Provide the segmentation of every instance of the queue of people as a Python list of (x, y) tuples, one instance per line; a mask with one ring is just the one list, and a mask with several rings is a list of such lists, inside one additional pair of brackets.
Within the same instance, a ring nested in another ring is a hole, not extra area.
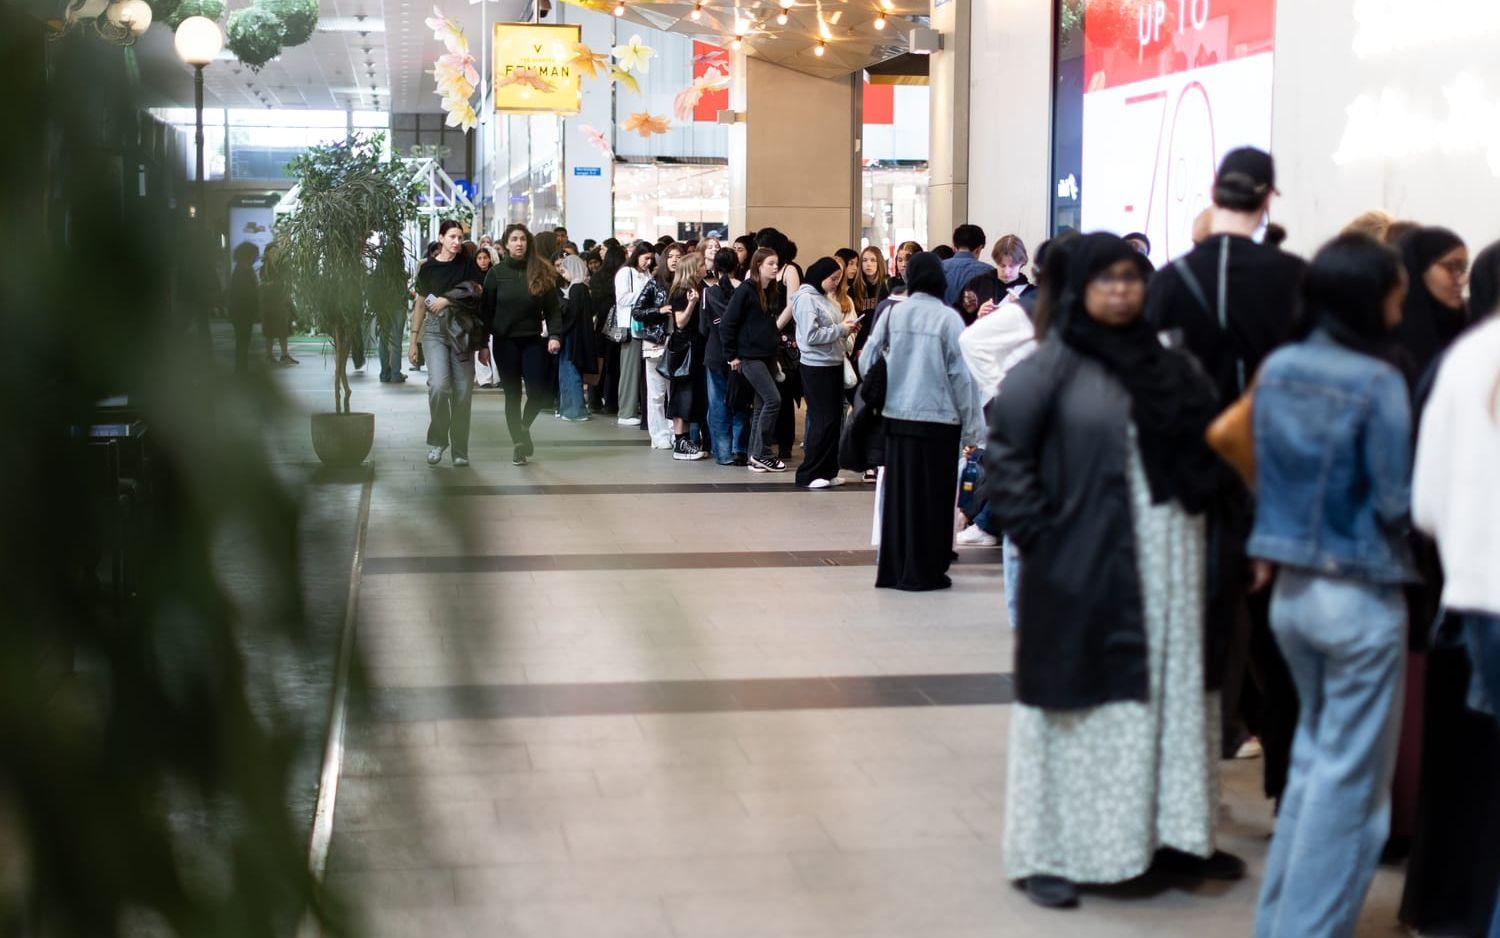
[[(1002, 545), (1008, 619), (1017, 636), (1004, 843), (1006, 871), (1042, 907), (1076, 906), (1083, 887), (1156, 875), (1233, 881), (1247, 868), (1217, 844), (1220, 760), (1257, 755), (1278, 814), (1255, 917), (1259, 938), (1351, 935), (1378, 864), (1407, 862), (1403, 921), (1437, 933), (1500, 935), (1494, 888), (1500, 869), (1500, 738), (1492, 715), (1500, 699), (1500, 516), (1488, 483), (1500, 448), (1500, 245), (1471, 258), (1457, 234), (1370, 213), (1303, 261), (1263, 232), (1276, 190), (1272, 156), (1246, 147), (1225, 156), (1191, 251), (1156, 270), (1146, 234), (1064, 233), (1030, 252), (1020, 238), (960, 225), (950, 247), (844, 250), (799, 265), (796, 244), (775, 228), (736, 238), (585, 245), (511, 225), (485, 272), (447, 231), (417, 276), (414, 334), (422, 333), (433, 405), (429, 462), (466, 460), (473, 358), (494, 361), (518, 466), (533, 454), (529, 425), (548, 406), (566, 421), (608, 414), (675, 458), (778, 474), (792, 467), (798, 410), (805, 421), (794, 484), (813, 491), (844, 485), (848, 469), (878, 481), (876, 586), (907, 591), (947, 589), (954, 547)], [(441, 317), (471, 300), (477, 289), (478, 339)], [(983, 473), (976, 497), (964, 503), (956, 465)]]

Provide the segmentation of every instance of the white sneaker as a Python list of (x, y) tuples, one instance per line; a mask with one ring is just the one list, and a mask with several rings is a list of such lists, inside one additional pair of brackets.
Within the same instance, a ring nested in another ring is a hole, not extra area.
[(445, 447), (434, 446), (429, 448), (426, 459), (428, 466), (438, 466), (441, 462)]
[(961, 546), (973, 546), (992, 547), (999, 545), (999, 539), (993, 535), (989, 534), (981, 529), (976, 525), (970, 525), (956, 535), (955, 542)]
[(1238, 760), (1261, 758), (1263, 755), (1263, 747), (1257, 737), (1249, 737), (1244, 741), (1236, 752), (1234, 758)]
[(634, 427), (638, 427), (642, 424), (640, 418), (620, 418), (616, 421), (619, 426)]
[(456, 456), (453, 459), (453, 464), (455, 468), (465, 468), (470, 465), (469, 458)]
[(845, 485), (846, 483), (844, 479), (836, 476), (828, 480), (831, 487), (839, 487)]
[(811, 481), (806, 487), (811, 490), (818, 490), (832, 488), (832, 483), (827, 479), (819, 478)]

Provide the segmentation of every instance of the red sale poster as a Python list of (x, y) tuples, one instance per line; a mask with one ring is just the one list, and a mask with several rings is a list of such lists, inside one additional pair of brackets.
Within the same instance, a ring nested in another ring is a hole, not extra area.
[(1081, 220), (1084, 230), (1143, 231), (1152, 239), (1152, 258), (1158, 265), (1189, 250), (1192, 219), (1209, 204), (1213, 176), (1220, 158), (1233, 148), (1249, 144), (1270, 150), (1275, 0), (1087, 0), (1084, 17), (1084, 73)]
[[(693, 77), (697, 78), (705, 75), (709, 69), (715, 69), (727, 75), (730, 70), (728, 51), (721, 47), (695, 40), (693, 44)], [(728, 90), (705, 93), (694, 108), (693, 117), (694, 122), (715, 122), (719, 111), (728, 108)]]

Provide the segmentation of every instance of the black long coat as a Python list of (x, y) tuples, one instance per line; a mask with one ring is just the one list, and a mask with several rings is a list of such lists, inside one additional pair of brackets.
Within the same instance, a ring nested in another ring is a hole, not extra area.
[[(1027, 705), (1052, 709), (1076, 709), (1125, 700), (1146, 700), (1149, 690), (1146, 635), (1128, 476), (1130, 399), (1124, 387), (1099, 363), (1052, 337), (1007, 375), (1004, 391), (991, 405), (990, 435), (985, 461), (989, 507), (1022, 553), (1016, 653), (1018, 700)], [(1216, 688), (1223, 668), (1213, 663), (1223, 643), (1206, 636), (1205, 684)]]

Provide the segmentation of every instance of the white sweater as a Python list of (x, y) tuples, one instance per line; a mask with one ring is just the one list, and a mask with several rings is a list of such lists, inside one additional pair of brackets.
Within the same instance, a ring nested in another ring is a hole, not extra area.
[(1024, 356), (1015, 353), (1030, 350), (1035, 344), (1035, 328), (1022, 306), (1014, 301), (1001, 302), (990, 314), (969, 325), (960, 336), (960, 348), (966, 364), (981, 392), (981, 403), (986, 404), (998, 393), (998, 389), (1007, 371)]
[(1442, 602), (1445, 608), (1500, 615), (1500, 490), (1496, 490), (1500, 460), (1500, 315), (1461, 338), (1449, 349), (1422, 417), (1413, 477), (1413, 519), (1417, 527), (1435, 537), (1446, 576)]
[(634, 304), (641, 290), (650, 279), (652, 275), (631, 267), (623, 267), (616, 272), (614, 281), (616, 301), (611, 326), (627, 329), (631, 327), (631, 315)]

